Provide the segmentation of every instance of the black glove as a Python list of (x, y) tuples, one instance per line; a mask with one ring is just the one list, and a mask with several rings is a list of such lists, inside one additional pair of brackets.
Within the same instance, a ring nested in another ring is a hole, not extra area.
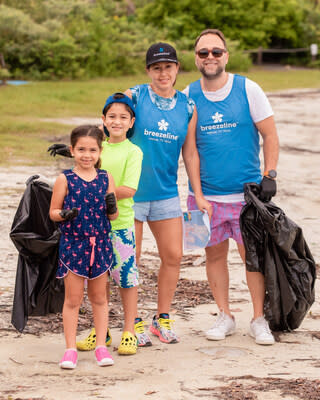
[(60, 213), (59, 213), (62, 218), (66, 221), (69, 221), (73, 219), (78, 216), (79, 213), (77, 207), (76, 209), (75, 207), (70, 210), (71, 209), (62, 209)]
[(113, 193), (108, 193), (105, 197), (106, 209), (106, 213), (109, 214), (115, 214), (117, 211), (117, 207), (115, 194)]
[(269, 202), (273, 196), (275, 196), (277, 188), (276, 187), (276, 180), (268, 178), (269, 177), (264, 176), (260, 184), (260, 196), (259, 196), (262, 201)]
[(52, 156), (60, 155), (66, 157), (72, 158), (72, 157), (69, 146), (68, 146), (64, 144), (52, 144), (47, 150), (50, 154)]

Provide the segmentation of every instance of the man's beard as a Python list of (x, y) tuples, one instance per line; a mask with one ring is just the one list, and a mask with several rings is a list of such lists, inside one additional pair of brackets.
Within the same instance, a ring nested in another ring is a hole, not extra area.
[(206, 66), (203, 66), (199, 68), (199, 70), (204, 77), (209, 80), (213, 80), (217, 78), (224, 72), (224, 68), (222, 66), (218, 66), (215, 72), (211, 72), (211, 73), (206, 72), (205, 67)]

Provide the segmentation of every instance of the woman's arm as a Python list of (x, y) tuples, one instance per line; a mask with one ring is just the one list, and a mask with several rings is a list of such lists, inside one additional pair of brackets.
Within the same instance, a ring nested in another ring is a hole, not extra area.
[(130, 89), (128, 89), (123, 93), (126, 95), (131, 99), (132, 99), (132, 93)]
[(190, 181), (197, 205), (198, 209), (202, 211), (202, 212), (207, 211), (210, 218), (212, 212), (210, 203), (204, 198), (202, 191), (200, 177), (200, 164), (199, 155), (196, 146), (196, 134), (197, 112), (195, 107), (193, 115), (189, 123), (187, 136), (182, 148), (182, 154), (186, 170)]

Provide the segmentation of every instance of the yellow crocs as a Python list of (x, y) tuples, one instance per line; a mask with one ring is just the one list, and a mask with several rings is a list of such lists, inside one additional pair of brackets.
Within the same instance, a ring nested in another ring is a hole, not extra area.
[[(76, 346), (78, 350), (83, 351), (90, 351), (95, 349), (96, 345), (96, 335), (95, 328), (92, 328), (91, 332), (89, 333), (88, 337), (81, 341), (76, 342)], [(106, 339), (106, 346), (110, 346), (112, 342), (112, 338), (108, 327)]]
[(124, 331), (122, 335), (121, 342), (118, 348), (118, 354), (123, 355), (131, 355), (136, 354), (137, 350), (137, 339), (131, 332), (127, 331)]

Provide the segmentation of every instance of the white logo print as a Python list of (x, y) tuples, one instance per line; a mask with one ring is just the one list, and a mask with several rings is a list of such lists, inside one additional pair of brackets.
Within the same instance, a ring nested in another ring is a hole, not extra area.
[(162, 120), (158, 122), (158, 126), (159, 130), (162, 130), (167, 131), (169, 123), (167, 122), (163, 119)]
[(222, 120), (223, 114), (221, 114), (217, 112), (212, 116), (212, 118), (215, 124), (216, 123), (222, 122)]

